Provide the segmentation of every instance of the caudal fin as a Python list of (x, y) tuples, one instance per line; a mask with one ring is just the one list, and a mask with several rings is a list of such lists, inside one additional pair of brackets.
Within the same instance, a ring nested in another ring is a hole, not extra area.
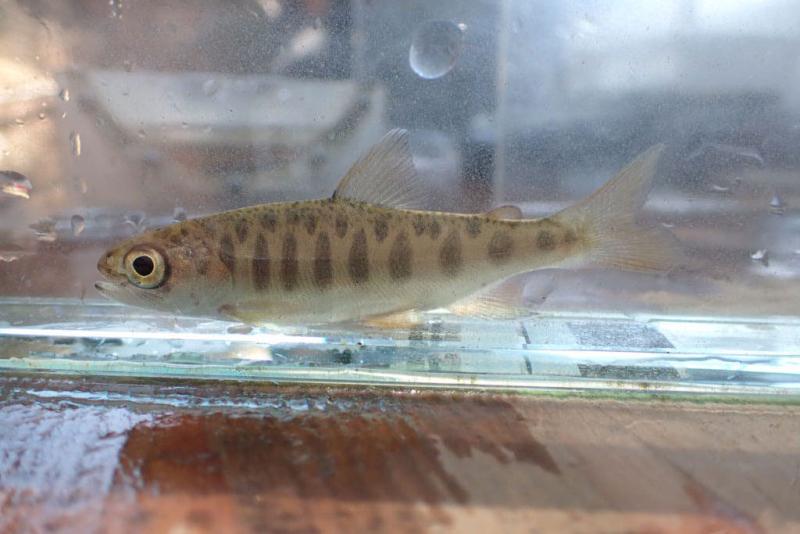
[(636, 218), (645, 202), (651, 187), (659, 158), (665, 148), (663, 143), (650, 148), (638, 156), (600, 189), (583, 201), (560, 212), (553, 218), (579, 230), (585, 240), (586, 246), (584, 261), (592, 266), (638, 271), (668, 271), (679, 264), (682, 253), (674, 236), (662, 228), (645, 227), (637, 223)]

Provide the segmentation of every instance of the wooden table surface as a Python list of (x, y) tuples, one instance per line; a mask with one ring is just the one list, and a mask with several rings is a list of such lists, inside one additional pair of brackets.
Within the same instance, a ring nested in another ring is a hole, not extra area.
[(457, 392), (430, 392), (209, 382), (202, 384), (142, 380), (53, 378), (0, 375), (0, 532), (333, 532), (337, 531), (584, 532), (800, 532), (800, 405), (782, 404), (692, 402), (646, 398), (622, 400)]

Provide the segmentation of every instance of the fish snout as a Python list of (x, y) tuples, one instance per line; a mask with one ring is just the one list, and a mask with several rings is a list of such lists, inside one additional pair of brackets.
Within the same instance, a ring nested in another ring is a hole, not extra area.
[(114, 255), (112, 251), (106, 251), (100, 258), (97, 263), (97, 270), (102, 274), (107, 276), (112, 275), (115, 271), (114, 259)]

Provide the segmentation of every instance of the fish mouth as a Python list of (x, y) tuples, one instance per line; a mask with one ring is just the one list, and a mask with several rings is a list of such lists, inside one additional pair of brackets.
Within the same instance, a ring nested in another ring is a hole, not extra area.
[(96, 281), (94, 284), (95, 289), (102, 295), (108, 298), (112, 298), (115, 293), (119, 291), (119, 287), (110, 282), (104, 281)]

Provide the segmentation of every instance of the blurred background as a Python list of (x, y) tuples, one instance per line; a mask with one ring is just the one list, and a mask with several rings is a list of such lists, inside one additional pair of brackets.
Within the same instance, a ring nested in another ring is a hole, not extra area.
[(671, 229), (687, 250), (682, 269), (662, 275), (604, 272), (541, 271), (531, 275), (527, 295), (540, 308), (745, 316), (800, 315), (800, 10), (792, 0), (558, 1), (219, 0), (200, 3), (183, 0), (31, 0), (0, 5), (0, 296), (97, 298), (95, 262), (104, 247), (128, 235), (181, 219), (262, 202), (328, 197), (349, 165), (390, 127), (408, 128), (418, 172), (433, 191), (437, 209), (471, 212), (514, 201), (532, 218), (551, 214), (600, 186), (637, 153), (660, 141), (669, 145), (643, 218)]

